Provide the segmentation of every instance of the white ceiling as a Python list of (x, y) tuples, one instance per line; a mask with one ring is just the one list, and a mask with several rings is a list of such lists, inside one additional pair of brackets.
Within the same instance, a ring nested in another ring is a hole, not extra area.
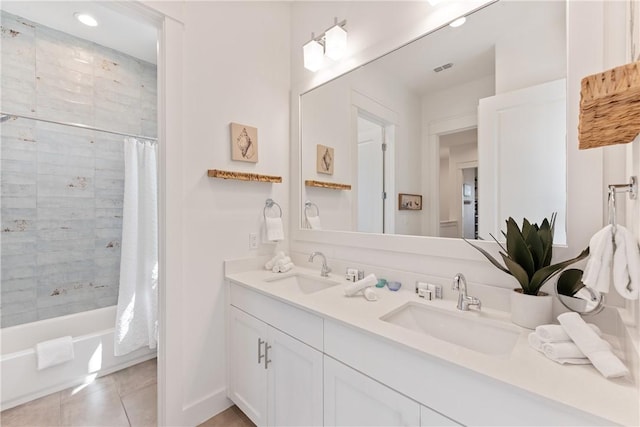
[[(368, 68), (376, 67), (384, 75), (402, 82), (409, 88), (422, 95), (444, 88), (456, 86), (482, 77), (495, 74), (495, 43), (502, 37), (529, 31), (537, 31), (541, 23), (556, 23), (563, 24), (565, 19), (565, 2), (538, 0), (540, 1), (503, 1), (489, 6), (467, 17), (467, 21), (463, 26), (456, 28), (447, 26), (400, 49), (387, 55), (371, 64)], [(435, 74), (433, 69), (447, 63), (455, 64), (449, 69)]]
[[(138, 21), (121, 13), (115, 11), (105, 3), (101, 3), (86, 1), (11, 1), (2, 0), (0, 4), (0, 9), (34, 22), (119, 51), (151, 63), (157, 64), (157, 29), (150, 24)], [(78, 22), (73, 15), (77, 12), (90, 13), (100, 24), (96, 27), (88, 27)]]

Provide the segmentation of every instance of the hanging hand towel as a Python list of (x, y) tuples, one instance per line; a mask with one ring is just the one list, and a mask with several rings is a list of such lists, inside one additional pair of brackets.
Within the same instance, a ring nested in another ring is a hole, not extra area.
[(638, 300), (640, 283), (640, 250), (636, 241), (632, 233), (624, 227), (617, 225), (615, 235), (615, 243), (616, 247), (613, 256), (613, 283), (616, 290), (623, 298), (631, 300)]
[(74, 359), (73, 341), (71, 335), (43, 342), (36, 344), (37, 364), (37, 369), (40, 370), (66, 362)]
[(284, 240), (284, 234), (282, 220), (280, 217), (266, 217), (265, 222), (268, 240), (276, 242), (276, 241), (280, 241)]
[(593, 235), (589, 243), (590, 255), (583, 273), (582, 281), (585, 285), (602, 293), (609, 293), (610, 281), (611, 265), (613, 254), (612, 229), (612, 225), (608, 225)]
[(584, 321), (577, 312), (559, 314), (558, 320), (567, 333), (578, 347), (589, 359), (600, 373), (607, 378), (612, 378), (624, 376), (630, 374), (625, 365), (613, 354), (608, 343), (600, 338)]
[(314, 230), (322, 230), (321, 224), (319, 216), (307, 216), (307, 220), (311, 229)]

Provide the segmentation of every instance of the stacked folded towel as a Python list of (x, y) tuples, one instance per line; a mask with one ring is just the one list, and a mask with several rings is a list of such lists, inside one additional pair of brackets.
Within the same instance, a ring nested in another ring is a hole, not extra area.
[(577, 346), (605, 378), (614, 378), (628, 375), (629, 371), (623, 363), (613, 353), (609, 344), (591, 329), (587, 325), (577, 312), (559, 314), (558, 320), (566, 332)]
[[(560, 325), (541, 325), (536, 328), (535, 332), (530, 333), (528, 339), (530, 346), (544, 354), (550, 359), (561, 364), (589, 364), (590, 362), (586, 356), (582, 353)], [(595, 332), (598, 336), (602, 333), (596, 325), (588, 324)]]
[(607, 379), (626, 375), (630, 372), (613, 353), (609, 344), (601, 338), (602, 333), (596, 325), (587, 323), (576, 313), (564, 313), (557, 318), (561, 325), (542, 325), (537, 327), (535, 331), (529, 334), (528, 341), (531, 347), (542, 353), (548, 358), (560, 364), (593, 364)]
[(582, 280), (585, 285), (597, 290), (602, 293), (609, 293), (610, 282), (619, 294), (624, 298), (632, 300), (638, 299), (640, 286), (640, 249), (636, 240), (631, 232), (621, 225), (616, 225), (614, 233), (613, 225), (608, 225), (594, 235), (589, 242), (590, 256), (584, 271)]
[(294, 266), (290, 257), (285, 255), (285, 252), (279, 251), (273, 258), (265, 263), (265, 269), (270, 270), (275, 273), (282, 273), (287, 272), (293, 268)]

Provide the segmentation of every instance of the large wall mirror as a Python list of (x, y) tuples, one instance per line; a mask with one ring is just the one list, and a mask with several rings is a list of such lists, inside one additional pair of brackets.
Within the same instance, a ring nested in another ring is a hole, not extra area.
[[(312, 202), (315, 229), (405, 235), (490, 239), (489, 234), (499, 235), (504, 220), (511, 215), (519, 221), (523, 216), (537, 222), (557, 211), (556, 244), (566, 244), (566, 54), (565, 1), (499, 1), (468, 15), (464, 26), (444, 27), (301, 95), (301, 228), (311, 228), (306, 219), (304, 201)], [(351, 190), (331, 189), (304, 185), (307, 180), (351, 185)]]

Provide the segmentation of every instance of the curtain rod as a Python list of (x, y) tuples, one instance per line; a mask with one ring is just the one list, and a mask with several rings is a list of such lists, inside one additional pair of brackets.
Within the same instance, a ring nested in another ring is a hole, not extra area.
[(97, 131), (102, 132), (124, 136), (126, 136), (154, 141), (157, 141), (158, 138), (115, 131), (108, 130), (77, 123), (66, 122), (56, 121), (26, 115), (10, 113), (0, 112), (0, 124), (12, 118), (22, 118), (67, 126), (79, 128), (87, 130)]

